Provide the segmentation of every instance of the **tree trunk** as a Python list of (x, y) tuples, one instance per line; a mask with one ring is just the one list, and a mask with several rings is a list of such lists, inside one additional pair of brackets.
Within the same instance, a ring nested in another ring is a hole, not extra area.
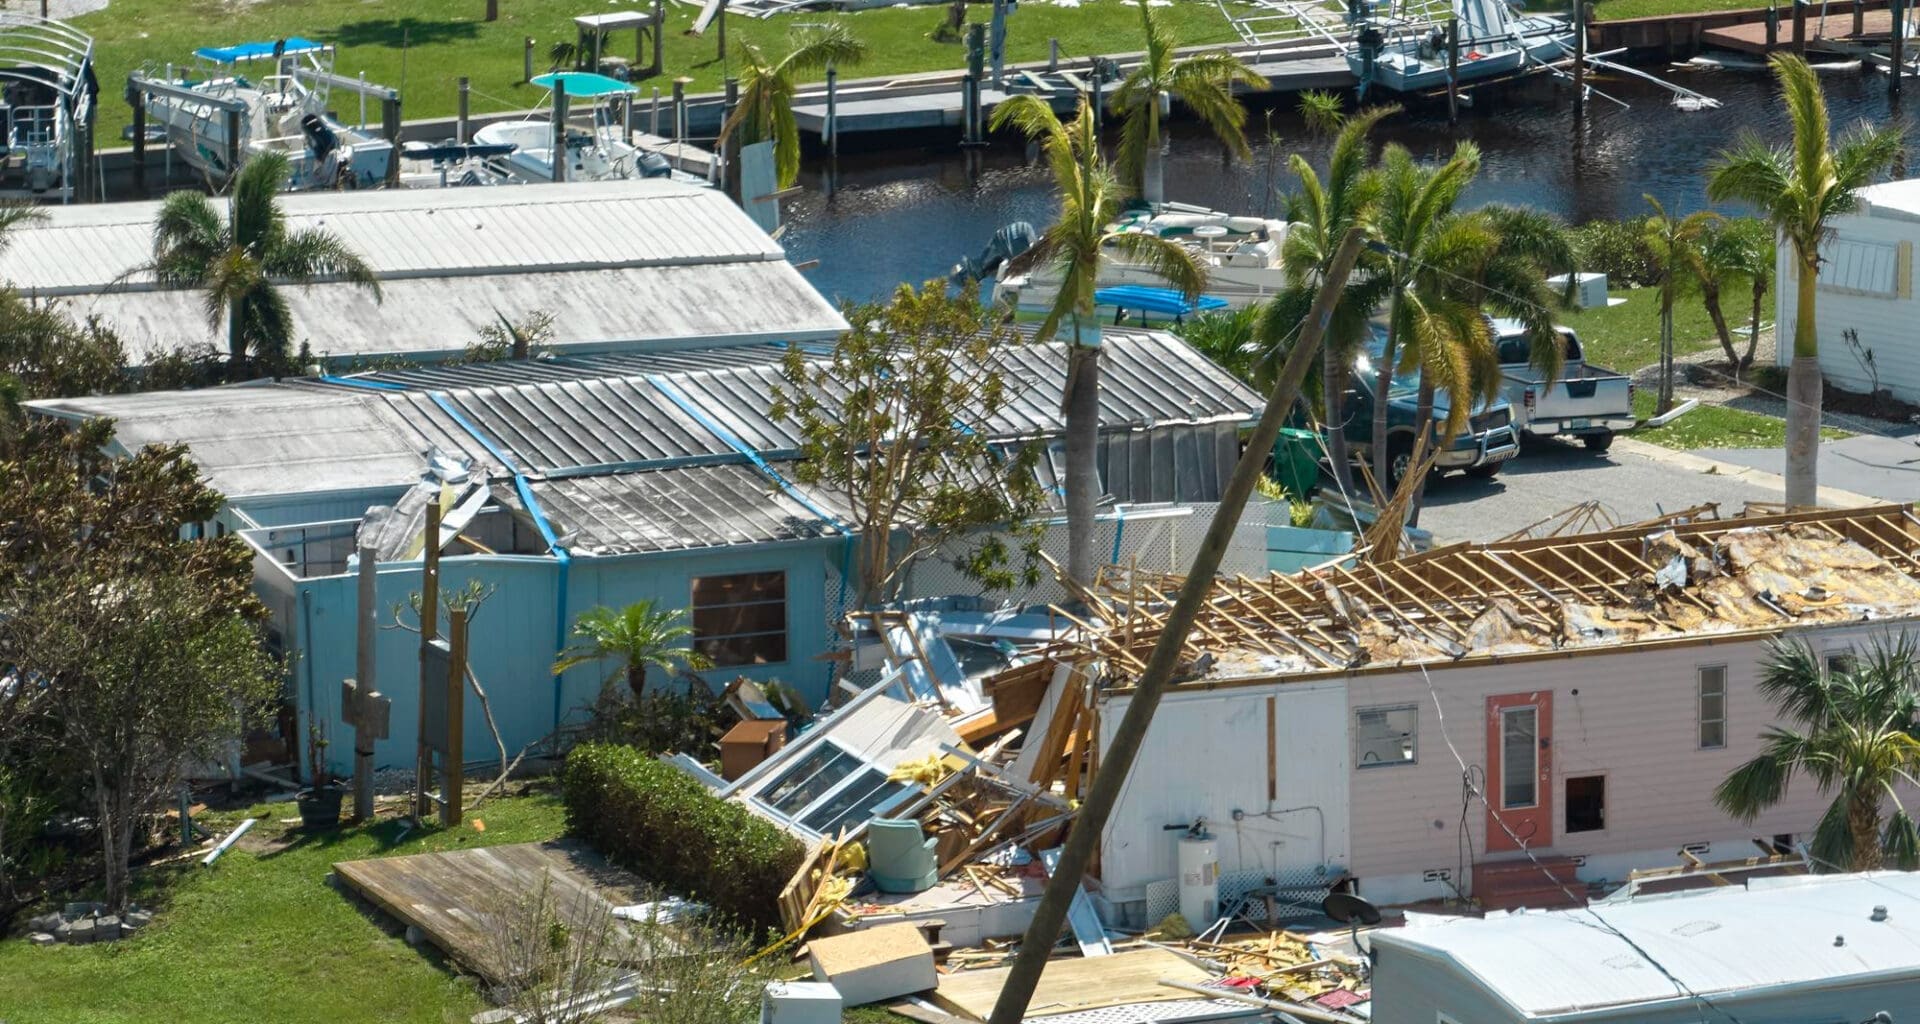
[(1142, 169), (1141, 196), (1146, 202), (1156, 205), (1165, 202), (1164, 183), (1164, 149), (1159, 116), (1160, 94), (1156, 93), (1147, 103), (1148, 131)]
[(1660, 321), (1660, 341), (1659, 376), (1656, 414), (1663, 414), (1671, 410), (1673, 399), (1672, 285), (1670, 281), (1662, 286)]
[(646, 682), (646, 665), (641, 662), (630, 660), (626, 666), (625, 673), (627, 683), (636, 702), (643, 698)]
[(1848, 825), (1853, 845), (1850, 870), (1855, 872), (1876, 871), (1883, 866), (1883, 854), (1881, 844), (1881, 816), (1878, 802), (1870, 794), (1864, 797), (1856, 796), (1848, 797)]
[(1702, 299), (1707, 312), (1715, 328), (1717, 336), (1727, 357), (1730, 368), (1738, 371), (1739, 361), (1729, 326), (1722, 310), (1720, 290), (1718, 285), (1702, 280)]
[(1323, 395), (1324, 436), (1330, 469), (1336, 484), (1343, 496), (1352, 496), (1354, 489), (1349, 449), (1344, 429), (1345, 417), (1345, 388), (1350, 368), (1342, 354), (1329, 344), (1323, 351), (1322, 381)]
[(1093, 344), (1083, 344), (1083, 323), (1075, 316), (1075, 342), (1069, 349), (1068, 388), (1066, 397), (1065, 480), (1065, 501), (1068, 524), (1068, 575), (1082, 585), (1090, 582), (1094, 572), (1092, 535), (1100, 482), (1096, 463), (1099, 422), (1099, 352), (1096, 332)]
[(1814, 507), (1817, 503), (1817, 461), (1822, 399), (1822, 380), (1815, 323), (1817, 265), (1803, 260), (1799, 276), (1793, 356), (1788, 375), (1788, 405), (1786, 427), (1786, 501), (1789, 506)]
[(888, 534), (891, 524), (870, 522), (862, 525), (860, 537), (861, 555), (857, 571), (859, 575), (856, 591), (857, 606), (863, 610), (879, 607), (884, 594), (891, 540)]
[[(1419, 438), (1424, 435), (1428, 438), (1429, 452), (1439, 443), (1433, 424), (1435, 389), (1424, 376), (1417, 394), (1416, 427), (1414, 449), (1416, 453), (1420, 450)], [(1411, 486), (1413, 490), (1410, 497), (1408, 524), (1417, 527), (1420, 512), (1423, 506), (1424, 494), (1430, 474), (1424, 473), (1414, 473), (1417, 479), (1408, 483), (1403, 481), (1403, 486)]]
[(1752, 288), (1752, 299), (1748, 339), (1745, 351), (1739, 362), (1739, 369), (1743, 371), (1751, 367), (1756, 351), (1764, 300), (1767, 289), (1763, 281), (1756, 279)]
[(1375, 385), (1373, 399), (1373, 420), (1371, 436), (1371, 458), (1374, 482), (1385, 497), (1389, 488), (1388, 467), (1389, 459), (1387, 451), (1389, 391), (1396, 352), (1396, 331), (1399, 325), (1400, 300), (1397, 291), (1390, 301), (1386, 342), (1383, 347), (1381, 359), (1375, 369)]
[(228, 370), (230, 379), (237, 382), (247, 379), (247, 355), (240, 328), (241, 316), (238, 303), (230, 304), (227, 315), (228, 325), (229, 366)]
[(128, 796), (121, 787), (109, 783), (101, 772), (95, 771), (94, 776), (99, 820), (97, 824), (103, 850), (103, 901), (111, 912), (117, 913), (126, 907), (128, 895), (128, 882), (133, 821)]

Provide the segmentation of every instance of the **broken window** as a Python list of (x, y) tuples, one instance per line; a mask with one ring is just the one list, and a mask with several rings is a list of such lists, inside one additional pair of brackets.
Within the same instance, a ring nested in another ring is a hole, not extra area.
[(706, 656), (715, 668), (781, 663), (787, 661), (786, 573), (777, 571), (697, 577), (693, 580), (691, 617), (695, 649)]
[(819, 835), (835, 835), (843, 825), (850, 827), (866, 822), (882, 809), (914, 788), (907, 783), (889, 780), (888, 773), (830, 740), (809, 753), (758, 792), (755, 799), (769, 810)]
[(1569, 834), (1604, 830), (1605, 826), (1605, 776), (1595, 776), (1568, 777), (1565, 782), (1566, 793), (1565, 804), (1565, 832)]
[(1356, 743), (1355, 764), (1361, 768), (1417, 763), (1417, 706), (1409, 704), (1389, 707), (1363, 708), (1356, 711), (1355, 732)]
[(1698, 669), (1698, 740), (1700, 749), (1720, 749), (1726, 746), (1727, 715), (1726, 704), (1726, 666), (1703, 666)]

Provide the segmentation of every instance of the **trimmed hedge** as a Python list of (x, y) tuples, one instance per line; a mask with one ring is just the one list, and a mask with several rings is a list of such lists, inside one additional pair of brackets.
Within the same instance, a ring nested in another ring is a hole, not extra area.
[(754, 927), (778, 924), (778, 893), (798, 867), (805, 851), (797, 839), (736, 803), (715, 798), (700, 783), (678, 769), (628, 746), (591, 743), (577, 746), (567, 758), (561, 776), (567, 830), (613, 862), (671, 890), (708, 903), (722, 914)]

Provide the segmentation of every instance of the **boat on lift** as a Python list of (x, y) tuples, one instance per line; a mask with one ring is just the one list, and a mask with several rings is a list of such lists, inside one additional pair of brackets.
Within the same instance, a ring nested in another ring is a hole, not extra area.
[[(290, 189), (376, 187), (387, 180), (393, 145), (381, 136), (339, 122), (327, 111), (334, 53), (333, 46), (298, 37), (196, 49), (198, 72), (164, 79), (174, 89), (152, 92), (145, 99), (148, 117), (182, 159), (216, 185), (225, 184), (251, 156), (274, 150), (287, 155), (291, 170)], [(231, 138), (228, 111), (236, 107), (237, 142)], [(249, 74), (257, 66), (265, 68), (265, 74)]]
[[(535, 75), (530, 84), (550, 90), (563, 86), (568, 101), (585, 100), (589, 108), (588, 127), (581, 127), (570, 113), (564, 130), (563, 181), (597, 181), (648, 178), (668, 178), (705, 183), (704, 179), (676, 171), (664, 156), (631, 143), (626, 125), (636, 89), (627, 82), (592, 72), (570, 71)], [(482, 127), (474, 133), (473, 143), (484, 146), (512, 146), (510, 152), (489, 159), (489, 165), (508, 180), (527, 182), (555, 181), (556, 130), (551, 118), (531, 114), (521, 120), (497, 122)]]
[[(1138, 204), (1108, 229), (1121, 233), (1148, 233), (1176, 241), (1188, 249), (1208, 271), (1207, 293), (1238, 309), (1269, 298), (1287, 287), (1280, 252), (1288, 225), (1283, 221), (1256, 217), (1236, 216), (1187, 203)], [(1042, 265), (1015, 271), (1020, 262), (1014, 253), (995, 266), (993, 298), (1026, 313), (1047, 310), (1058, 295), (1064, 276), (1060, 267)], [(1170, 283), (1151, 266), (1133, 260), (1111, 244), (1106, 250), (1096, 285), (1100, 290), (1132, 285), (1165, 289)]]
[(91, 37), (63, 23), (18, 11), (0, 11), (0, 170), (0, 194), (67, 201), (77, 198), (78, 161), (84, 158), (79, 141), (82, 129), (92, 126), (97, 109), (98, 85), (93, 66), (94, 46)]
[[(1451, 15), (1458, 23), (1458, 60), (1456, 81), (1461, 84), (1514, 75), (1529, 67), (1552, 65), (1572, 54), (1574, 28), (1570, 19), (1562, 16), (1524, 15), (1510, 8), (1504, 0), (1452, 0)], [(1346, 51), (1347, 62), (1357, 79), (1362, 97), (1373, 86), (1396, 92), (1426, 92), (1447, 87), (1449, 80), (1449, 49), (1445, 22), (1425, 13), (1395, 14), (1389, 9), (1364, 8), (1353, 45)]]

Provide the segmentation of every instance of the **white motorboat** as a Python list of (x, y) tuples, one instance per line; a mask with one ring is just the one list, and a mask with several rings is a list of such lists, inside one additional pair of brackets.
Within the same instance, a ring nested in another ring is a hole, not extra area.
[(0, 132), (0, 187), (6, 195), (53, 196), (67, 202), (75, 198), (79, 127), (92, 124), (97, 107), (98, 86), (92, 64), (93, 39), (60, 22), (17, 11), (0, 11)]
[[(590, 127), (580, 127), (570, 111), (565, 131), (564, 181), (594, 181), (664, 177), (693, 181), (705, 180), (676, 172), (665, 157), (629, 142), (624, 109), (616, 113), (615, 100), (625, 100), (628, 109), (637, 90), (626, 82), (592, 72), (558, 72), (536, 76), (531, 83), (550, 90), (563, 85), (567, 99), (587, 101)], [(522, 120), (491, 123), (474, 132), (473, 143), (485, 146), (512, 146), (511, 152), (490, 158), (488, 164), (507, 179), (528, 182), (555, 181), (556, 130), (552, 119), (530, 115)]]
[[(1148, 232), (1183, 243), (1208, 270), (1207, 295), (1225, 300), (1231, 307), (1242, 307), (1267, 299), (1287, 287), (1279, 253), (1288, 226), (1285, 221), (1232, 215), (1187, 204), (1167, 203), (1134, 209), (1111, 229), (1121, 232)], [(995, 272), (994, 299), (1028, 312), (1048, 309), (1059, 293), (1062, 275), (1056, 267), (1036, 267), (1024, 273), (1011, 273), (1004, 262)], [(1128, 285), (1167, 288), (1167, 280), (1148, 266), (1134, 262), (1115, 248), (1109, 248), (1096, 286), (1102, 289)]]
[[(271, 150), (285, 153), (292, 169), (290, 188), (375, 187), (385, 182), (394, 151), (390, 142), (375, 134), (345, 125), (327, 113), (334, 48), (296, 36), (273, 42), (253, 42), (196, 49), (202, 72), (169, 81), (176, 89), (147, 96), (147, 115), (183, 160), (217, 185), (228, 181), (251, 156)], [(238, 145), (230, 136), (228, 108), (237, 103), (243, 110), (237, 115)], [(268, 73), (255, 77), (245, 74), (263, 61)], [(206, 103), (182, 96), (180, 90), (208, 98)]]
[[(1517, 14), (1502, 0), (1452, 0), (1452, 16), (1459, 24), (1457, 81), (1462, 84), (1515, 74), (1531, 66), (1537, 67), (1563, 61), (1573, 52), (1573, 25), (1567, 17)], [(1449, 78), (1449, 51), (1444, 23), (1426, 16), (1400, 17), (1378, 14), (1360, 25), (1353, 45), (1345, 53), (1363, 96), (1371, 85), (1397, 92), (1420, 92), (1446, 88)]]

